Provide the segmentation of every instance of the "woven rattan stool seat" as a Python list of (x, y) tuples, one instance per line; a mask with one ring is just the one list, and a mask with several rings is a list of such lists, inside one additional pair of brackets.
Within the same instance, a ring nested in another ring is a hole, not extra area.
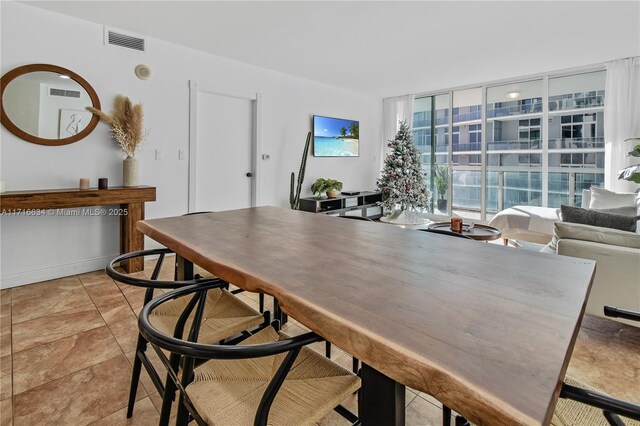
[[(217, 288), (208, 290), (206, 304), (198, 339), (199, 343), (216, 343), (221, 340), (235, 335), (245, 330), (250, 329), (263, 323), (265, 318), (258, 312), (227, 291)], [(178, 318), (185, 308), (190, 299), (182, 298), (167, 303), (155, 310), (150, 317), (151, 323), (159, 330), (168, 335), (173, 336), (175, 325)], [(185, 331), (190, 330), (192, 318), (186, 321)]]
[[(209, 425), (252, 425), (261, 399), (270, 381), (286, 354), (248, 359), (224, 360), (212, 360), (195, 369), (193, 382), (187, 386), (186, 391), (196, 410)], [(299, 425), (316, 423), (360, 387), (360, 379), (349, 371), (308, 348), (302, 348), (275, 399), (269, 413), (269, 425)], [(279, 334), (271, 327), (267, 327), (241, 343), (247, 345), (273, 342), (286, 338), (285, 334)]]
[[(551, 425), (556, 426), (609, 426), (601, 410), (592, 406), (578, 402), (573, 400), (560, 398), (557, 403), (555, 411), (551, 421)], [(589, 390), (600, 392), (599, 390), (589, 386), (569, 376), (566, 376), (564, 382), (570, 385)], [(622, 418), (627, 426), (640, 426), (640, 422), (630, 419)]]

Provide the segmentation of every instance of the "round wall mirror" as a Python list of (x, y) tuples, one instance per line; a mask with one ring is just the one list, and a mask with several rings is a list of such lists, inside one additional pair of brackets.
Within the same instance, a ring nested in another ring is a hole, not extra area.
[(37, 144), (55, 146), (68, 144), (79, 141), (91, 133), (99, 122), (99, 118), (85, 109), (88, 105), (98, 109), (101, 108), (98, 96), (90, 84), (76, 73), (59, 66), (46, 64), (32, 64), (16, 68), (5, 74), (1, 80), (1, 122), (13, 134), (27, 141)]

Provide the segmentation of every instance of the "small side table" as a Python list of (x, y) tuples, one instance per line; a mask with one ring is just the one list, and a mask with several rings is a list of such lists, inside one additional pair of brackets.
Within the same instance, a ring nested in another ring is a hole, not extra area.
[[(468, 230), (463, 230), (462, 234), (471, 238), (478, 241), (489, 241), (499, 239), (501, 236), (501, 231), (495, 228), (486, 225), (476, 224), (474, 227)], [(451, 231), (451, 226), (450, 222), (436, 222), (438, 223), (433, 223), (427, 226), (428, 229), (439, 229), (449, 231)]]

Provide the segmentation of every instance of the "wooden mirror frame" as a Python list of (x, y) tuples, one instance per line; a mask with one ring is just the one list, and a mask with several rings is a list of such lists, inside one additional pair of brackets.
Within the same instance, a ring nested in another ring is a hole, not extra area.
[[(41, 71), (49, 72), (66, 75), (79, 84), (86, 90), (92, 102), (94, 108), (101, 109), (100, 101), (97, 94), (91, 85), (87, 81), (77, 74), (70, 70), (59, 66), (48, 64), (31, 64), (18, 67), (10, 71), (3, 75), (0, 81), (0, 100), (3, 99), (4, 92), (9, 83), (18, 77), (32, 72)], [(4, 102), (1, 102), (1, 123), (12, 133), (23, 140), (37, 144), (51, 146), (59, 146), (74, 143), (88, 136), (95, 128), (99, 121), (99, 117), (94, 114), (91, 120), (85, 128), (77, 134), (66, 138), (58, 139), (47, 139), (27, 133), (18, 127), (10, 120), (5, 111)]]

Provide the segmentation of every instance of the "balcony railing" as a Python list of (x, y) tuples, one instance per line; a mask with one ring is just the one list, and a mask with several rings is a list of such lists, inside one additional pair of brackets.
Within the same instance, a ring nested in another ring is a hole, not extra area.
[(579, 93), (549, 96), (549, 111), (554, 111), (569, 110), (587, 108), (596, 108), (604, 106), (604, 90), (594, 92), (585, 92)]
[(472, 143), (457, 143), (459, 144), (454, 143), (453, 146), (453, 152), (456, 153), (466, 152), (473, 151), (481, 151), (482, 142), (474, 142)]
[(430, 127), (431, 125), (431, 120), (429, 119), (418, 119), (414, 116), (413, 124), (413, 128), (415, 129), (417, 128)]
[[(418, 112), (414, 113), (413, 122), (413, 128), (431, 127), (431, 111), (425, 112)], [(435, 126), (443, 125), (447, 125), (449, 121), (448, 110), (444, 110), (447, 112), (443, 115), (436, 115)]]
[(487, 142), (487, 151), (512, 150), (525, 150), (542, 149), (542, 141), (538, 139), (534, 139), (532, 140), (517, 140), (499, 141)]
[(511, 105), (503, 106), (497, 108), (489, 106), (487, 110), (487, 118), (493, 118), (504, 117), (518, 115), (537, 113), (542, 113), (542, 100), (537, 100), (530, 104)]
[[(486, 211), (489, 217), (498, 212), (517, 205), (543, 206), (542, 172), (532, 172), (522, 169), (516, 170), (500, 170), (490, 171), (487, 176)], [(548, 196), (547, 206), (555, 208), (562, 204), (580, 206), (582, 198), (582, 189), (588, 189), (592, 186), (602, 186), (604, 179), (604, 172), (602, 168), (593, 171), (584, 169), (566, 170), (558, 168), (549, 171)], [(481, 171), (464, 168), (453, 167), (451, 178), (453, 200), (450, 204), (453, 211), (471, 218), (480, 218), (481, 212)], [(447, 214), (445, 210), (440, 214)], [(429, 169), (424, 169), (427, 174)]]
[(565, 138), (549, 139), (549, 149), (580, 149), (587, 148), (604, 149), (604, 137), (595, 137), (593, 138)]
[(475, 111), (473, 112), (464, 112), (456, 114), (454, 112), (453, 117), (453, 123), (464, 122), (469, 121), (480, 120), (481, 118), (481, 111)]
[[(604, 137), (596, 137), (594, 138), (561, 138), (549, 140), (549, 149), (604, 149)], [(532, 150), (538, 150), (542, 149), (542, 141), (539, 139), (531, 140), (518, 140), (496, 141), (487, 143), (487, 151)], [(479, 151), (482, 149), (482, 142), (476, 142), (472, 143), (461, 143), (453, 145), (453, 153)], [(436, 153), (448, 152), (448, 145), (436, 145)], [(420, 144), (418, 148), (426, 151), (428, 146)]]

